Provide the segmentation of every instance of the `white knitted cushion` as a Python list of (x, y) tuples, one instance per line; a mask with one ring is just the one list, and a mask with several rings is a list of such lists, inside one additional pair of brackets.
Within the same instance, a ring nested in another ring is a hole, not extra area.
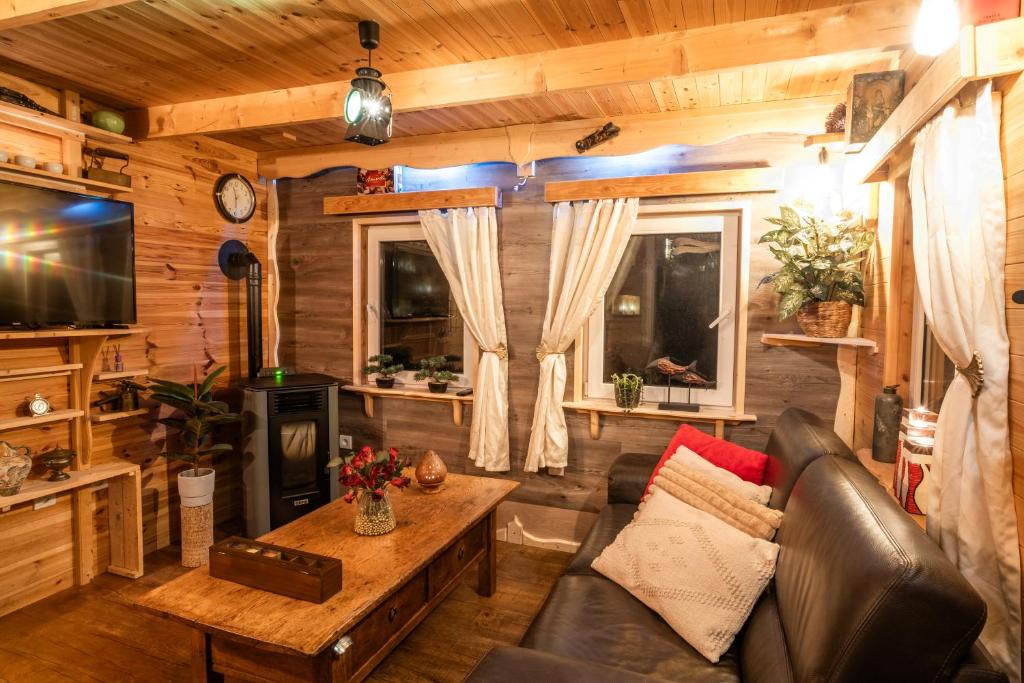
[(673, 629), (707, 659), (717, 663), (730, 646), (774, 572), (779, 548), (776, 544), (749, 536), (709, 514), (684, 503), (656, 487), (636, 517), (592, 563), (593, 568), (627, 590), (635, 597), (662, 616)]
[(768, 485), (758, 485), (744, 480), (732, 472), (717, 466), (702, 457), (685, 446), (680, 446), (670, 459), (684, 466), (695, 469), (711, 477), (720, 483), (734, 490), (745, 498), (766, 506), (773, 490)]

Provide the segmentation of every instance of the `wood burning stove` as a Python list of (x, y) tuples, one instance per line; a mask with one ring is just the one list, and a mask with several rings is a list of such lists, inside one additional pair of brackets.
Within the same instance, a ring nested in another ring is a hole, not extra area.
[(243, 477), (247, 535), (254, 538), (295, 519), (338, 497), (339, 487), (336, 467), (328, 469), (327, 464), (338, 453), (337, 381), (327, 375), (305, 374), (255, 378), (244, 383), (243, 427), (245, 436)]

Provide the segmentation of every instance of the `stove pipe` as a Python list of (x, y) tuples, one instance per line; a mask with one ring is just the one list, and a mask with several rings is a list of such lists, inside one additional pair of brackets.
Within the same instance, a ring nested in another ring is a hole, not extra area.
[(248, 374), (250, 378), (257, 378), (262, 367), (263, 352), (262, 341), (262, 267), (258, 258), (239, 240), (229, 240), (222, 245), (218, 258), (220, 267), (225, 276), (233, 280), (246, 279), (246, 317), (248, 360)]

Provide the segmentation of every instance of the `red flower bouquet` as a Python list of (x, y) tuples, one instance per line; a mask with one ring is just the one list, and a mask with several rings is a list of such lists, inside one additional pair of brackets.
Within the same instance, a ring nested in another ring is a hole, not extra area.
[(394, 448), (375, 452), (370, 446), (365, 446), (360, 451), (351, 453), (348, 458), (343, 458), (339, 476), (340, 483), (349, 489), (344, 498), (349, 503), (355, 501), (357, 492), (364, 491), (372, 496), (373, 500), (382, 500), (389, 485), (400, 489), (409, 486), (411, 479), (402, 475), (403, 468), (410, 466), (411, 460), (400, 460), (398, 450)]

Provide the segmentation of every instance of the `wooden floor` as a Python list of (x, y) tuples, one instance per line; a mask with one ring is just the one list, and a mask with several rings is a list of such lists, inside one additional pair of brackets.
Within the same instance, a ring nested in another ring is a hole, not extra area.
[[(177, 550), (166, 549), (146, 557), (146, 576), (134, 581), (103, 573), (88, 587), (70, 589), (0, 619), (0, 683), (42, 683), (52, 681), (189, 681), (190, 636), (187, 627), (142, 612), (132, 606), (133, 598), (187, 571), (179, 566)], [(483, 598), (475, 593), (476, 572), (469, 572), (468, 577), (374, 672), (368, 680), (378, 682), (461, 681), (483, 655), (494, 645), (517, 643), (572, 555), (560, 552), (498, 542), (498, 590), (492, 598)]]

